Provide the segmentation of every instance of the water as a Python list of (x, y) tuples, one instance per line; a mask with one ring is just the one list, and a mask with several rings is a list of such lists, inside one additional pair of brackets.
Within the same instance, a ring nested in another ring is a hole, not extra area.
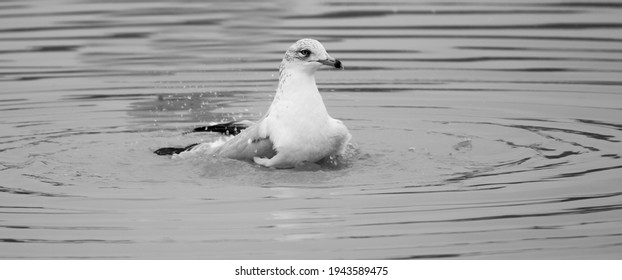
[[(622, 4), (611, 2), (390, 2), (234, 1), (207, 3), (200, 1), (33, 1), (0, 2), (0, 258), (209, 259), (415, 259), (420, 258), (497, 259), (622, 258), (622, 228), (621, 147), (622, 131)], [(207, 122), (260, 118), (270, 104), (276, 86), (278, 65), (287, 46), (302, 37), (314, 37), (345, 64), (346, 71), (324, 69), (316, 76), (330, 114), (349, 126), (357, 151), (343, 169), (270, 170), (239, 161), (205, 158), (173, 160), (151, 154), (156, 148), (217, 140), (217, 135), (180, 133)]]

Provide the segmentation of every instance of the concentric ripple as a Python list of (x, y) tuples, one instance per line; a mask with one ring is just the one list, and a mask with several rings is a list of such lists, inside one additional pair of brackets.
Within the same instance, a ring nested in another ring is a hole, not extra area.
[[(534, 259), (620, 259), (622, 239), (621, 142), (622, 6), (614, 3), (580, 1), (515, 3), (437, 1), (357, 2), (262, 1), (257, 3), (177, 1), (48, 1), (0, 2), (0, 254), (0, 258), (17, 259), (140, 259), (430, 259), (437, 258)], [(239, 161), (206, 157), (181, 159), (158, 157), (151, 152), (160, 147), (215, 141), (221, 136), (197, 133), (184, 135), (182, 131), (211, 122), (261, 118), (274, 96), (279, 62), (286, 47), (301, 37), (315, 38), (344, 63), (345, 71), (320, 70), (316, 78), (330, 115), (345, 122), (354, 137), (349, 156), (334, 166), (308, 166), (294, 170), (274, 170)]]

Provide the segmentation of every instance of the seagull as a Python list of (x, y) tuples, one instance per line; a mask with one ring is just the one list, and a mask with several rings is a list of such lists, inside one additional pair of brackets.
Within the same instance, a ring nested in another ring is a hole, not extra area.
[[(268, 110), (260, 120), (254, 123), (248, 121), (232, 122), (197, 128), (190, 132), (207, 131), (220, 132), (236, 136), (221, 144), (208, 146), (211, 155), (239, 160), (250, 161), (269, 168), (293, 168), (308, 163), (316, 163), (337, 156), (343, 155), (351, 138), (349, 131), (342, 121), (332, 118), (328, 113), (315, 81), (315, 73), (321, 66), (328, 66), (343, 70), (341, 61), (330, 56), (319, 41), (312, 39), (302, 39), (289, 46), (279, 67), (279, 82), (275, 96)], [(154, 151), (158, 155), (187, 153), (200, 149), (209, 143), (195, 144), (182, 148), (164, 148)]]

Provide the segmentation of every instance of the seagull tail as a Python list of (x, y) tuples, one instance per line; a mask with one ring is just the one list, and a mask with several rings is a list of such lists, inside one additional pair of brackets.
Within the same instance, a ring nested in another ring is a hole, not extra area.
[(185, 147), (165, 147), (157, 149), (154, 153), (161, 156), (179, 154), (183, 152), (191, 150), (193, 148), (199, 144), (200, 143), (196, 143)]
[[(254, 124), (253, 122), (245, 120), (241, 121), (234, 121), (223, 123), (221, 123), (205, 126), (195, 128), (192, 130), (184, 132), (182, 135), (193, 133), (204, 132), (214, 132), (219, 133), (225, 135), (233, 136), (238, 134), (245, 129)], [(183, 152), (192, 150), (196, 146), (200, 143), (196, 143), (185, 147), (165, 147), (157, 149), (154, 153), (162, 156), (179, 154)]]

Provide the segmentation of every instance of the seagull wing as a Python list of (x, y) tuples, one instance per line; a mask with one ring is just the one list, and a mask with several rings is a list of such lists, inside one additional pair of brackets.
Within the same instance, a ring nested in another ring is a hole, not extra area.
[(241, 121), (233, 121), (225, 123), (218, 123), (206, 126), (193, 128), (193, 130), (184, 132), (183, 135), (200, 132), (214, 132), (223, 134), (228, 135), (237, 135), (243, 130), (255, 124), (254, 122), (246, 120)]
[(217, 154), (224, 157), (241, 160), (253, 160), (254, 157), (271, 158), (276, 155), (276, 152), (272, 142), (268, 135), (265, 123), (266, 118), (265, 117), (253, 125), (243, 130), (237, 135), (219, 147)]

